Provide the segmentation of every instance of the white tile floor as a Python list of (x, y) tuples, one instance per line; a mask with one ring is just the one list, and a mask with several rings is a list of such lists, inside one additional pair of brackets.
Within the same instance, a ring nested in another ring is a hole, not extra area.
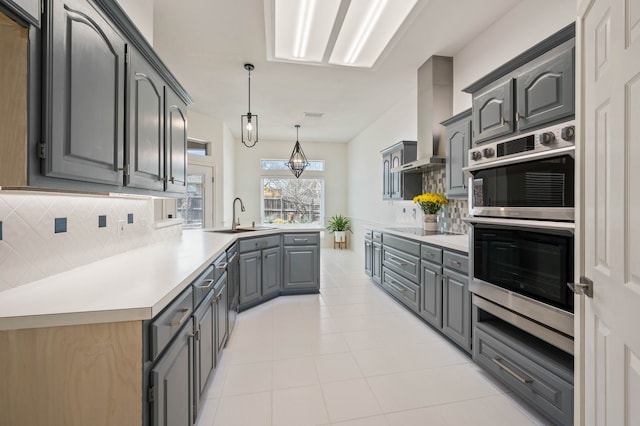
[(545, 421), (476, 366), (470, 359), (437, 332), (419, 320), (377, 287), (365, 276), (361, 259), (353, 251), (322, 250), (321, 294), (281, 297), (241, 313), (218, 368), (209, 386), (197, 426), (294, 426), (317, 425), (371, 426), (508, 425), (545, 425)]

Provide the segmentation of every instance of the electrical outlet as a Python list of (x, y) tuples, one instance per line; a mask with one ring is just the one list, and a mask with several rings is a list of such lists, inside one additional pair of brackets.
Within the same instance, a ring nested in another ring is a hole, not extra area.
[(118, 224), (118, 229), (117, 234), (118, 232), (118, 238), (124, 237), (123, 236), (125, 232), (126, 222), (125, 220), (119, 220), (117, 226)]

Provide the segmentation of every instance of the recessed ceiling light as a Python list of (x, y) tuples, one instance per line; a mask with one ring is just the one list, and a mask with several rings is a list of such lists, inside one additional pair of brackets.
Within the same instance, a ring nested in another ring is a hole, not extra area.
[(275, 14), (275, 42), (274, 57), (280, 59), (313, 62), (322, 62), (333, 27), (341, 0), (274, 0)]
[(386, 0), (351, 0), (351, 2), (328, 63), (343, 65), (365, 67), (371, 67), (376, 61), (416, 4), (418, 0), (394, 0), (390, 2)]

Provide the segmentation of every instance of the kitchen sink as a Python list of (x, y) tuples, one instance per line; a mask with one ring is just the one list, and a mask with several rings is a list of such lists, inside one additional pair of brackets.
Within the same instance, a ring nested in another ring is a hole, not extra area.
[(266, 230), (277, 229), (274, 227), (258, 226), (254, 226), (250, 227), (246, 226), (247, 227), (238, 227), (234, 230), (230, 229), (226, 229), (208, 230), (207, 232), (230, 234), (250, 232), (261, 231)]

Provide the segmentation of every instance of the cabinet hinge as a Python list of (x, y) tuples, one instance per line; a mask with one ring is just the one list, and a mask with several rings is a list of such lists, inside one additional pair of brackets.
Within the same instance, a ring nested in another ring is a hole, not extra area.
[(38, 155), (39, 159), (46, 159), (47, 147), (48, 146), (44, 143), (40, 143), (39, 145), (38, 143)]
[(194, 333), (194, 338), (196, 341), (200, 341), (200, 330), (196, 330)]
[(130, 52), (128, 48), (129, 47), (125, 48), (125, 64), (128, 64), (129, 62), (129, 60)]
[(44, 15), (44, 0), (42, 0), (40, 1), (41, 15)]
[(152, 403), (153, 402), (155, 401), (155, 386), (150, 386), (148, 390), (148, 402)]

